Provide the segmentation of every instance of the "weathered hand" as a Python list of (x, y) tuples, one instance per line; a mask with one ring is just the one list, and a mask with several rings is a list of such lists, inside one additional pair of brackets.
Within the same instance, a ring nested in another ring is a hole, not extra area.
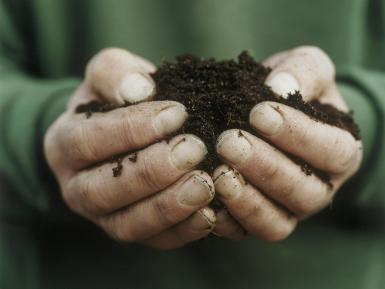
[[(149, 74), (156, 68), (147, 61), (122, 49), (106, 49), (95, 56), (87, 66), (85, 80), (71, 98), (67, 109), (50, 128), (45, 137), (45, 155), (60, 185), (63, 198), (67, 205), (75, 212), (90, 220), (105, 230), (111, 237), (124, 242), (138, 242), (151, 246), (164, 249), (171, 249), (201, 238), (209, 234), (215, 222), (215, 214), (207, 206), (214, 194), (212, 180), (207, 174), (200, 171), (193, 171), (194, 167), (202, 161), (207, 151), (202, 141), (193, 135), (179, 135), (168, 141), (164, 140), (166, 136), (178, 129), (188, 117), (184, 106), (176, 102), (166, 101), (145, 102), (102, 113), (94, 113), (89, 119), (83, 114), (75, 113), (75, 107), (93, 100), (100, 100), (118, 104), (142, 102), (151, 98), (154, 94), (155, 86)], [(115, 155), (121, 155), (123, 168), (120, 176), (114, 178), (112, 170), (117, 164), (110, 161)]]
[[(359, 167), (362, 156), (362, 144), (346, 131), (311, 119), (303, 113), (288, 106), (273, 102), (264, 102), (255, 106), (250, 113), (250, 123), (257, 133), (267, 139), (271, 144), (252, 134), (237, 130), (226, 131), (218, 138), (217, 151), (226, 164), (219, 167), (214, 173), (215, 188), (219, 198), (227, 208), (217, 215), (216, 233), (233, 239), (243, 239), (245, 231), (266, 241), (276, 241), (286, 238), (294, 229), (299, 221), (319, 211), (330, 204), (337, 190)], [(300, 91), (306, 101), (317, 99), (321, 102), (331, 104), (343, 111), (348, 111), (347, 107), (336, 87), (334, 65), (324, 52), (314, 47), (302, 47), (273, 56), (264, 63), (273, 69), (266, 82), (276, 93), (286, 96), (288, 92)], [(321, 180), (315, 175), (307, 175), (284, 153), (290, 153), (331, 176), (331, 186)]]

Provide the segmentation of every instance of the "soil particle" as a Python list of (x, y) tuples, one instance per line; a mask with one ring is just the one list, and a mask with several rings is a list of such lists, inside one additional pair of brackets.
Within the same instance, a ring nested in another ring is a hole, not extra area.
[(123, 168), (123, 167), (122, 163), (123, 159), (122, 157), (115, 157), (113, 161), (116, 165), (116, 166), (112, 168), (112, 171), (113, 177), (117, 177), (121, 176)]
[(138, 156), (137, 153), (133, 153), (133, 154), (128, 156), (128, 160), (133, 163), (136, 163), (137, 161)]

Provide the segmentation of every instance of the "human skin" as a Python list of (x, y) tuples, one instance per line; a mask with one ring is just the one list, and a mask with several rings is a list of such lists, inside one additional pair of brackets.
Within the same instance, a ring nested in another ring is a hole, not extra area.
[[(178, 135), (168, 141), (164, 141), (168, 136), (182, 126), (187, 117), (184, 105), (169, 101), (151, 101), (155, 91), (155, 86), (149, 74), (156, 69), (152, 64), (140, 57), (121, 49), (112, 48), (101, 51), (87, 65), (85, 79), (70, 99), (67, 110), (50, 127), (45, 138), (45, 156), (59, 183), (63, 199), (70, 209), (101, 227), (111, 237), (121, 242), (134, 242), (161, 249), (174, 249), (204, 237), (214, 230), (215, 234), (235, 240), (243, 239), (246, 235), (253, 235), (265, 241), (277, 241), (285, 238), (292, 233), (298, 222), (322, 209), (331, 202), (336, 191), (358, 169), (362, 156), (362, 144), (345, 131), (312, 120), (301, 112), (281, 104), (270, 102), (259, 103), (250, 112), (250, 125), (271, 144), (247, 132), (239, 134), (239, 130), (227, 130), (218, 138), (217, 151), (225, 163), (217, 168), (212, 177), (205, 173), (194, 169), (204, 158), (207, 152), (205, 145), (194, 135)], [(280, 53), (266, 60), (265, 64), (273, 69), (266, 82), (274, 91), (285, 96), (289, 92), (299, 90), (306, 100), (317, 99), (347, 112), (347, 106), (338, 92), (334, 79), (334, 66), (324, 52), (315, 47), (301, 47), (291, 51)], [(75, 109), (78, 105), (95, 99), (120, 104), (127, 102), (136, 104), (101, 114), (95, 113), (88, 119), (82, 114), (75, 114)], [(280, 151), (292, 153), (317, 168), (331, 175), (332, 188), (313, 175), (307, 176)], [(120, 155), (128, 156), (136, 152), (138, 157), (135, 163), (124, 157), (122, 175), (114, 178), (111, 171), (115, 165), (109, 161), (113, 156)], [(214, 186), (218, 197), (227, 208), (215, 214), (208, 206), (214, 195)]]
[[(214, 188), (210, 175), (193, 169), (204, 159), (207, 152), (205, 145), (200, 139), (192, 135), (178, 135), (165, 142), (167, 136), (177, 130), (187, 118), (185, 107), (177, 102), (165, 101), (144, 102), (154, 97), (155, 86), (149, 74), (156, 69), (151, 63), (122, 49), (112, 48), (101, 51), (87, 64), (85, 80), (71, 97), (67, 109), (50, 127), (45, 138), (45, 156), (60, 185), (63, 199), (70, 209), (99, 226), (110, 236), (120, 242), (135, 242), (162, 249), (172, 249), (207, 236), (215, 225), (215, 213), (207, 206), (214, 196)], [(83, 114), (75, 113), (76, 106), (93, 100), (99, 100), (119, 104), (127, 102), (136, 104), (104, 113), (95, 113), (89, 119)], [(123, 155), (123, 173), (118, 177), (113, 177), (112, 168), (117, 165), (109, 161), (115, 155)], [(137, 162), (130, 161), (128, 155), (137, 153)]]
[[(300, 221), (320, 211), (331, 203), (335, 194), (344, 182), (356, 172), (362, 160), (362, 143), (354, 138), (350, 133), (339, 128), (315, 121), (303, 113), (285, 105), (273, 102), (263, 102), (256, 105), (250, 112), (249, 121), (252, 128), (266, 139), (270, 144), (253, 134), (236, 130), (225, 131), (219, 136), (216, 149), (225, 164), (216, 169), (213, 176), (217, 195), (226, 208), (217, 214), (217, 223), (214, 233), (232, 239), (241, 240), (247, 235), (253, 235), (267, 242), (279, 241), (290, 235)], [(300, 91), (305, 101), (317, 99), (321, 102), (330, 104), (347, 113), (348, 108), (338, 90), (335, 81), (335, 67), (327, 55), (317, 47), (300, 47), (274, 55), (263, 63), (273, 69), (265, 82), (277, 93), (286, 96), (289, 92)], [(331, 186), (323, 182), (315, 175), (307, 175), (285, 155), (285, 152), (292, 154), (331, 176)]]

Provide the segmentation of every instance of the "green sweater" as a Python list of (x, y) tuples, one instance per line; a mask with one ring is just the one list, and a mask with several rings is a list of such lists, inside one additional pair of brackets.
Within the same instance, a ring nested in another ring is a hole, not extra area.
[[(21, 1), (1, 0), (0, 8), (0, 289), (48, 289), (183, 288), (327, 288), (372, 289), (385, 288), (385, 120), (385, 0), (200, 0), (192, 1), (170, 0), (49, 0)], [(44, 160), (42, 142), (46, 129), (64, 109), (68, 98), (80, 82), (85, 65), (91, 56), (104, 47), (113, 46), (127, 48), (157, 63), (185, 52), (231, 59), (244, 49), (250, 50), (258, 60), (276, 52), (305, 44), (321, 46), (337, 64), (339, 87), (354, 112), (362, 130), (365, 158), (361, 170), (338, 194), (333, 206), (302, 224), (292, 237), (279, 244), (267, 245), (253, 238), (238, 243), (211, 237), (175, 251), (161, 252), (135, 245), (122, 246), (111, 241), (97, 228), (71, 213), (63, 204), (56, 184)]]

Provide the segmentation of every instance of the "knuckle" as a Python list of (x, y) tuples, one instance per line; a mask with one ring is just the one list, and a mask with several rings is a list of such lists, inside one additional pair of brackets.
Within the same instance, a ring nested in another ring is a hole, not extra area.
[(105, 219), (100, 222), (100, 224), (104, 230), (111, 238), (120, 243), (132, 243), (137, 241), (137, 239), (133, 233), (124, 221), (122, 216), (118, 214), (108, 219)]
[(143, 157), (139, 158), (142, 160), (141, 164), (138, 169), (138, 174), (141, 181), (152, 189), (155, 190), (159, 190), (164, 188), (167, 184), (163, 174), (161, 174), (156, 171), (156, 167), (151, 159), (150, 159), (143, 155)]
[(67, 131), (66, 128), (69, 122), (63, 114), (59, 119), (55, 121), (55, 123), (50, 126), (44, 138), (44, 153), (47, 159), (47, 161), (51, 168), (56, 169), (54, 168), (62, 167), (64, 162), (65, 162), (66, 156), (63, 152), (63, 144), (66, 140), (66, 135)]
[(64, 200), (67, 205), (72, 208), (74, 205), (78, 203), (78, 198), (74, 192), (78, 191), (79, 186), (79, 182), (77, 177), (74, 177), (68, 182), (64, 189), (62, 193), (63, 197)]
[(115, 241), (122, 243), (132, 243), (136, 241), (136, 240), (129, 231), (125, 228), (118, 226), (107, 232)]
[(276, 178), (280, 171), (279, 164), (275, 162), (271, 162), (270, 156), (269, 155), (265, 155), (261, 160), (260, 164), (262, 169), (261, 169), (260, 173), (263, 174), (263, 179), (272, 179)]
[(88, 132), (86, 128), (83, 123), (78, 123), (80, 124), (74, 126), (69, 129), (67, 129), (66, 138), (65, 144), (68, 157), (77, 161), (83, 161), (92, 160), (96, 159), (96, 153), (94, 148), (93, 148), (89, 139)]
[(175, 208), (172, 208), (167, 202), (167, 201), (160, 199), (162, 198), (158, 198), (154, 200), (154, 209), (156, 213), (156, 216), (158, 220), (162, 227), (169, 227), (175, 224), (178, 220), (177, 221), (177, 216)]
[(101, 50), (92, 58), (88, 65), (86, 69), (86, 74), (89, 75), (101, 73), (106, 69), (109, 70), (116, 69), (116, 65), (129, 65), (138, 68), (137, 60), (135, 55), (130, 52), (124, 49), (115, 47), (110, 47)]
[(94, 59), (96, 61), (107, 62), (111, 62), (111, 61), (115, 62), (116, 61), (125, 53), (126, 53), (124, 49), (113, 47), (109, 47), (104, 49), (103, 49), (98, 53), (97, 54)]
[(143, 116), (140, 120), (134, 118), (133, 114), (127, 111), (125, 111), (123, 117), (122, 115), (121, 129), (116, 130), (120, 132), (117, 136), (121, 138), (122, 143), (124, 143), (131, 147), (136, 147), (142, 143), (142, 136), (146, 134), (147, 132), (143, 132), (141, 127), (143, 126)]
[(64, 202), (67, 206), (69, 208), (73, 211), (79, 213), (78, 202), (75, 198), (75, 194), (74, 194), (72, 189), (64, 189), (62, 192), (62, 197), (64, 201)]
[[(295, 207), (295, 211), (298, 216), (303, 217), (307, 217), (313, 215), (318, 212), (325, 208), (331, 201), (331, 194), (327, 192), (313, 192), (311, 195), (313, 196), (312, 200), (306, 199), (307, 200), (298, 201)], [(326, 183), (325, 186), (327, 186)]]
[(294, 48), (294, 53), (299, 56), (308, 59), (309, 65), (315, 66), (318, 70), (322, 71), (322, 75), (323, 75), (329, 79), (327, 80), (329, 80), (335, 76), (335, 65), (326, 52), (319, 47), (315, 46), (302, 46), (295, 49)]
[(330, 170), (334, 173), (339, 173), (347, 171), (353, 164), (357, 157), (359, 150), (358, 146), (354, 142), (351, 136), (349, 134), (349, 141), (341, 141), (341, 138), (336, 137), (334, 142), (332, 153), (329, 154), (327, 158), (327, 163), (331, 166)]
[(288, 222), (278, 228), (276, 228), (269, 234), (261, 238), (266, 242), (271, 243), (273, 243), (285, 240), (286, 239), (292, 234), (296, 227), (297, 221), (291, 221), (293, 222)]
[(263, 216), (264, 213), (266, 209), (265, 204), (266, 206), (266, 202), (264, 199), (256, 197), (253, 191), (249, 190), (245, 190), (244, 195), (244, 199), (247, 200), (249, 205), (240, 206), (237, 208), (237, 212), (236, 219), (240, 222), (238, 223), (243, 224), (250, 223), (250, 220), (259, 220), (261, 216)]
[(78, 176), (71, 180), (68, 186), (68, 190), (65, 191), (64, 199), (67, 204), (72, 210), (84, 215), (94, 216), (98, 216), (106, 212), (110, 212), (110, 206), (102, 190), (107, 187), (99, 182), (98, 178), (93, 178), (89, 175), (81, 175), (83, 176)]
[(330, 59), (326, 52), (319, 47), (318, 46), (314, 46), (308, 45), (310, 46), (301, 46), (297, 48), (294, 49), (294, 52), (297, 54), (305, 56), (309, 56), (313, 58), (317, 58)]
[(67, 190), (65, 190), (63, 196), (66, 203), (73, 211), (80, 213), (84, 213), (87, 209), (87, 205), (90, 199), (89, 195), (90, 193), (90, 183), (88, 178), (75, 177), (69, 182)]

